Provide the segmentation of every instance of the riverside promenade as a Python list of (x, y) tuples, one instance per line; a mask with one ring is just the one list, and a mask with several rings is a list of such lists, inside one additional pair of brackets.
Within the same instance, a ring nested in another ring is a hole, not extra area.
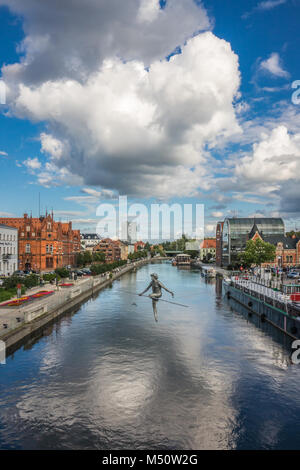
[(101, 290), (126, 273), (136, 269), (148, 263), (150, 259), (144, 259), (129, 264), (98, 276), (89, 276), (73, 281), (69, 281), (74, 285), (71, 287), (65, 287), (55, 286), (48, 284), (42, 287), (36, 287), (27, 291), (27, 295), (32, 295), (42, 290), (54, 291), (54, 293), (48, 297), (34, 301), (26, 305), (15, 307), (0, 308), (0, 340), (5, 342), (6, 350), (8, 354), (17, 347), (25, 338), (29, 336), (68, 311), (82, 303)]

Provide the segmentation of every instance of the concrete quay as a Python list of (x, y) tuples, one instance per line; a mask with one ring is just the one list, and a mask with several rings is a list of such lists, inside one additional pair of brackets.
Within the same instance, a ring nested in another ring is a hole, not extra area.
[(150, 260), (144, 259), (116, 269), (110, 278), (110, 272), (97, 276), (91, 276), (72, 282), (75, 286), (67, 288), (58, 287), (48, 284), (40, 288), (31, 289), (29, 293), (32, 294), (41, 290), (55, 290), (55, 293), (50, 296), (40, 300), (33, 301), (32, 303), (18, 307), (0, 308), (0, 340), (5, 342), (6, 353), (9, 354), (22, 344), (23, 340), (47, 325), (65, 313), (76, 307), (126, 273), (134, 270), (148, 263)]

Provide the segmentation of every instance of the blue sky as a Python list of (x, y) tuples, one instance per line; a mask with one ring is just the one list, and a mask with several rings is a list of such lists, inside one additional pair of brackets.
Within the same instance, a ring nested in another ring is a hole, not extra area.
[[(1, 215), (12, 214), (19, 216), (26, 212), (38, 214), (39, 192), (42, 212), (53, 208), (57, 218), (74, 221), (74, 226), (86, 231), (94, 231), (96, 224), (95, 209), (100, 202), (116, 202), (117, 193), (127, 194), (133, 202), (196, 202), (205, 204), (207, 233), (212, 235), (216, 221), (232, 214), (241, 215), (283, 216), (288, 228), (300, 227), (300, 132), (299, 105), (292, 103), (292, 82), (300, 80), (299, 61), (299, 0), (274, 0), (258, 1), (214, 0), (199, 2), (174, 0), (161, 4), (159, 12), (155, 0), (128, 0), (127, 8), (107, 8), (101, 0), (96, 11), (90, 0), (82, 13), (77, 1), (63, 0), (56, 9), (48, 0), (41, 5), (35, 0), (0, 0), (1, 41), (0, 46), (0, 62), (2, 78), (7, 86), (7, 105), (0, 105)], [(77, 96), (83, 105), (75, 106)], [(170, 63), (164, 59), (172, 54)], [(172, 56), (174, 50), (181, 52)]]

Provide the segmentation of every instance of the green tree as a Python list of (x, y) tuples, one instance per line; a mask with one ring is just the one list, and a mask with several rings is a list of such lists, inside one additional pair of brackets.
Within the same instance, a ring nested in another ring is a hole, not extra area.
[(84, 265), (89, 264), (92, 262), (92, 255), (90, 251), (85, 251), (83, 254), (83, 263)]
[(83, 254), (84, 253), (78, 253), (76, 259), (76, 265), (79, 266), (83, 266), (84, 261)]
[(186, 250), (183, 252), (190, 255), (192, 259), (195, 259), (199, 254), (200, 253), (196, 250)]
[(292, 231), (286, 233), (287, 238), (288, 237), (292, 237), (295, 236), (296, 238), (300, 238), (300, 231), (296, 231), (292, 230)]
[(276, 254), (276, 250), (275, 246), (269, 243), (262, 241), (259, 237), (255, 241), (251, 240), (247, 242), (245, 251), (241, 254), (240, 259), (241, 262), (250, 267), (253, 264), (259, 266), (263, 263), (273, 262), (275, 258)]
[(55, 270), (55, 272), (59, 277), (63, 278), (67, 278), (69, 275), (69, 270), (64, 267), (60, 268), (56, 268)]
[(93, 262), (105, 262), (105, 253), (98, 251), (100, 252), (93, 252), (92, 259), (93, 257)]

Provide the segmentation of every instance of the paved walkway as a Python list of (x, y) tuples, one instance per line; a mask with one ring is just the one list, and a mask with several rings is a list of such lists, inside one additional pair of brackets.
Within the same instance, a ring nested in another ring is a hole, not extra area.
[[(47, 312), (53, 312), (65, 305), (71, 300), (73, 301), (76, 297), (80, 298), (84, 293), (94, 288), (98, 289), (99, 287), (110, 279), (110, 271), (104, 274), (96, 276), (85, 276), (74, 281), (69, 279), (64, 280), (65, 283), (72, 283), (73, 287), (61, 287), (48, 283), (43, 286), (39, 286), (28, 290), (25, 295), (31, 295), (43, 290), (54, 291), (54, 294), (43, 298), (34, 300), (21, 306), (15, 307), (0, 307), (0, 337), (3, 337), (17, 328), (39, 317)], [(146, 260), (142, 260), (138, 262), (132, 263), (121, 268), (117, 268), (113, 273), (112, 281), (120, 276), (134, 268), (144, 264)], [(17, 299), (15, 297), (9, 300)]]
[[(74, 287), (66, 288), (61, 287), (47, 283), (43, 286), (38, 286), (27, 290), (25, 295), (32, 295), (41, 291), (54, 291), (55, 293), (51, 296), (35, 300), (18, 307), (0, 307), (0, 334), (5, 330), (16, 323), (18, 323), (18, 319), (24, 320), (25, 313), (33, 309), (37, 309), (45, 305), (49, 305), (56, 303), (57, 300), (62, 297), (61, 293), (65, 294), (69, 291), (75, 287), (79, 287), (85, 284), (93, 276), (87, 276), (76, 281), (72, 280), (65, 280), (66, 283), (70, 283), (74, 284)], [(18, 299), (17, 297), (9, 299), (12, 300)]]

